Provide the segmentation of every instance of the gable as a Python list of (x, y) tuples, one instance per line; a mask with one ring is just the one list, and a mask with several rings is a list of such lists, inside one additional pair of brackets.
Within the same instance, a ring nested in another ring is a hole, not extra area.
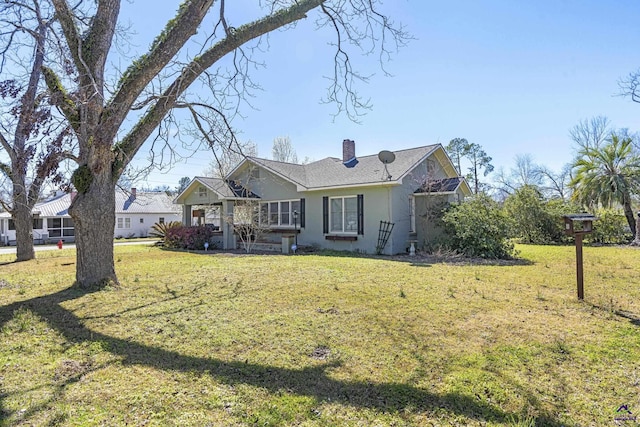
[(360, 157), (346, 165), (341, 159), (330, 157), (317, 161), (302, 165), (252, 157), (245, 158), (227, 177), (240, 182), (256, 181), (249, 186), (256, 188), (256, 193), (264, 197), (264, 192), (272, 190), (275, 183), (280, 185), (284, 182), (291, 184), (297, 192), (368, 186), (378, 186), (401, 185), (408, 176), (422, 173), (425, 177), (428, 173), (422, 171), (430, 161), (439, 172), (437, 178), (450, 178), (458, 176), (456, 168), (440, 143), (426, 146), (394, 151), (395, 161), (385, 165), (381, 162), (377, 154)]

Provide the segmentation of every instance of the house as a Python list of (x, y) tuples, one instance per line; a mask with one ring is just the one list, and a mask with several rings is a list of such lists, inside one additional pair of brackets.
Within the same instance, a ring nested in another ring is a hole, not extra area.
[[(173, 203), (172, 197), (163, 192), (139, 192), (133, 187), (129, 193), (118, 189), (115, 194), (116, 204), (115, 214), (116, 218), (114, 233), (114, 238), (146, 237), (154, 223), (159, 222), (181, 221), (181, 215), (180, 208)], [(33, 210), (33, 238), (36, 243), (45, 243), (49, 241), (74, 241), (75, 232), (72, 218), (68, 213), (68, 209), (74, 196), (73, 193), (59, 193), (46, 201), (36, 204)], [(16, 235), (15, 228), (9, 212), (2, 212), (0, 216), (0, 228), (1, 244), (15, 244)]]
[(233, 231), (232, 222), (247, 216), (243, 211), (249, 205), (253, 205), (259, 221), (268, 228), (263, 240), (276, 243), (293, 234), (297, 235), (297, 244), (331, 249), (390, 254), (405, 253), (412, 243), (422, 247), (433, 241), (438, 232), (433, 212), (447, 203), (456, 202), (472, 193), (465, 179), (459, 176), (452, 162), (440, 144), (357, 157), (353, 140), (343, 140), (343, 158), (330, 157), (304, 165), (287, 163), (247, 156), (225, 179), (202, 177), (195, 177), (174, 202), (183, 206), (182, 223), (207, 223), (206, 211), (217, 211), (215, 227), (219, 227), (223, 249), (235, 248), (237, 243)]

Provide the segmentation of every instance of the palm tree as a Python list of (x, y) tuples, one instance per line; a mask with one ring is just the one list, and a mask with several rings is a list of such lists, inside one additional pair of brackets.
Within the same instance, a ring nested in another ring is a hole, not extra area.
[(631, 203), (632, 203), (631, 195), (637, 192), (640, 188), (640, 157), (633, 149), (633, 139), (629, 137), (621, 137), (612, 132), (610, 138), (603, 144), (596, 147), (584, 147), (578, 152), (578, 157), (573, 166), (575, 173), (569, 185), (573, 192), (573, 199), (584, 206), (594, 208), (598, 205), (609, 207), (618, 204), (622, 206), (631, 231), (636, 235), (636, 225)]

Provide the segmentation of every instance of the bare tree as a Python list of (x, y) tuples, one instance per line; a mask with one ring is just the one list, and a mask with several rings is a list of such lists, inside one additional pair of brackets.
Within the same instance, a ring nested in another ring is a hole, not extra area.
[(236, 186), (240, 185), (242, 189), (243, 200), (237, 201), (234, 206), (233, 213), (222, 218), (227, 223), (231, 225), (236, 236), (245, 252), (250, 253), (254, 250), (256, 245), (270, 229), (267, 204), (263, 202), (252, 192), (261, 179), (255, 177), (255, 166), (251, 165), (244, 178), (239, 182), (235, 182)]
[(583, 150), (598, 149), (610, 136), (612, 131), (610, 122), (608, 118), (604, 116), (597, 116), (590, 119), (586, 119), (582, 120), (569, 131), (569, 135), (576, 146), (576, 152)]
[(540, 188), (547, 199), (559, 199), (566, 201), (570, 199), (571, 195), (571, 191), (569, 187), (569, 183), (572, 178), (572, 168), (570, 164), (565, 164), (558, 173), (545, 166), (538, 165), (537, 171), (542, 180), (541, 186)]
[[(42, 68), (52, 101), (65, 118), (79, 144), (76, 169), (71, 180), (78, 193), (69, 209), (75, 225), (77, 252), (76, 281), (79, 286), (90, 287), (117, 282), (112, 241), (115, 222), (114, 184), (148, 139), (152, 145), (149, 156), (159, 162), (163, 156), (160, 144), (168, 142), (172, 129), (179, 120), (173, 113), (177, 108), (188, 112), (196, 129), (201, 130), (219, 145), (226, 145), (236, 137), (230, 122), (256, 87), (249, 73), (256, 63), (252, 56), (261, 37), (277, 29), (291, 29), (296, 22), (315, 12), (317, 24), (333, 30), (335, 51), (333, 71), (325, 100), (335, 103), (338, 111), (355, 120), (370, 105), (358, 95), (355, 85), (367, 78), (354, 71), (348, 49), (363, 49), (365, 53), (378, 52), (381, 63), (389, 59), (391, 52), (407, 41), (407, 34), (379, 11), (379, 4), (372, 0), (299, 0), (294, 2), (275, 0), (260, 2), (264, 14), (246, 22), (234, 22), (234, 15), (225, 8), (226, 0), (185, 0), (146, 53), (138, 58), (122, 73), (108, 68), (107, 58), (112, 50), (120, 8), (120, 0), (79, 1), (72, 6), (67, 0), (52, 0), (57, 18), (55, 29), (71, 58), (66, 64), (46, 62)], [(105, 76), (119, 76), (113, 87)], [(204, 117), (215, 117), (216, 121), (206, 121)]]
[[(59, 184), (63, 177), (57, 172), (60, 161), (71, 156), (70, 152), (71, 136), (70, 127), (52, 113), (43, 83), (42, 68), (47, 60), (64, 60), (64, 52), (55, 42), (51, 29), (55, 22), (53, 7), (47, 2), (32, 0), (21, 3), (5, 0), (0, 3), (0, 22), (2, 26), (0, 33), (0, 73), (9, 78), (0, 81), (0, 154), (5, 153), (0, 158), (0, 174), (5, 176), (11, 188), (8, 199), (0, 199), (3, 208), (11, 213), (16, 232), (17, 261), (29, 260), (35, 258), (32, 209), (40, 196), (43, 186), (48, 183)], [(6, 158), (5, 164), (2, 157)]]
[(217, 150), (213, 150), (214, 157), (210, 163), (209, 166), (204, 172), (205, 176), (215, 177), (223, 179), (237, 166), (238, 166), (245, 157), (256, 157), (258, 154), (258, 149), (256, 144), (251, 141), (249, 141), (242, 143), (237, 141), (233, 143), (234, 147), (226, 146)]
[(272, 153), (272, 158), (277, 161), (291, 163), (298, 163), (298, 159), (297, 154), (293, 146), (289, 137), (285, 136), (286, 137), (279, 137), (275, 138), (273, 142)]
[(500, 169), (497, 174), (495, 180), (499, 188), (503, 193), (510, 194), (523, 186), (533, 186), (540, 189), (542, 182), (542, 177), (540, 173), (540, 168), (533, 160), (530, 154), (517, 155), (515, 159), (515, 166), (510, 168), (509, 173), (505, 173), (504, 169)]

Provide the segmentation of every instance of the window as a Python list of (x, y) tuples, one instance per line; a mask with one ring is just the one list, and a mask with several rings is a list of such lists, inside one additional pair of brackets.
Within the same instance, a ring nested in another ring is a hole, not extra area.
[(364, 195), (361, 194), (356, 196), (338, 197), (332, 197), (324, 196), (322, 201), (323, 219), (323, 234), (336, 233), (342, 233), (364, 235)]
[(409, 210), (410, 230), (412, 233), (416, 231), (415, 214), (415, 205), (416, 201), (414, 196), (410, 196)]
[(335, 232), (356, 233), (357, 231), (358, 220), (357, 197), (353, 196), (351, 197), (346, 197), (330, 198), (330, 232)]
[[(33, 221), (33, 229), (43, 229), (43, 219), (41, 218), (34, 218)], [(8, 222), (8, 230), (15, 230), (15, 223), (13, 219), (9, 219)]]
[(73, 220), (70, 218), (47, 218), (47, 227), (50, 237), (70, 237), (75, 235)]
[(165, 220), (164, 217), (159, 217), (159, 219), (158, 223), (160, 224), (164, 224)]
[(199, 186), (198, 191), (198, 196), (202, 198), (205, 197), (207, 197), (207, 191), (206, 187), (202, 186)]
[(298, 217), (297, 224), (301, 226), (302, 211), (301, 210), (301, 204), (300, 200), (289, 200), (285, 201), (275, 201), (261, 204), (260, 208), (261, 214), (261, 222), (268, 221), (268, 226), (282, 226), (286, 227), (295, 225), (296, 221), (294, 218), (294, 212), (298, 212)]
[(131, 219), (129, 218), (117, 218), (117, 228), (120, 229), (127, 229), (131, 228)]
[(139, 222), (142, 224), (144, 223), (144, 218), (140, 218)]

